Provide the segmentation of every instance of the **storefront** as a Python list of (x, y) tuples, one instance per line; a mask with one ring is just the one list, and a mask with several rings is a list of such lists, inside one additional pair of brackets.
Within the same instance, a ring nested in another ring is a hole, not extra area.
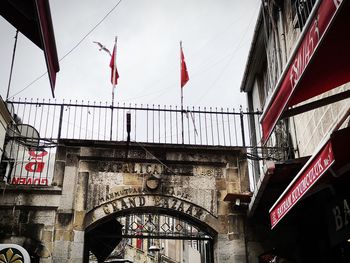
[[(263, 1), (262, 12), (256, 27), (241, 88), (247, 95), (249, 108), (264, 110), (259, 122), (252, 119), (251, 132), (256, 135), (255, 144), (266, 150), (253, 152), (255, 163), (257, 167), (254, 171), (254, 191), (248, 213), (253, 234), (247, 241), (252, 243), (253, 250), (258, 247), (258, 262), (291, 262), (295, 263), (314, 262), (350, 262), (349, 254), (350, 234), (350, 199), (350, 159), (347, 151), (350, 144), (350, 134), (349, 119), (350, 105), (349, 101), (350, 93), (348, 82), (350, 81), (350, 38), (347, 28), (350, 22), (350, 0), (317, 0), (315, 1)], [(285, 159), (275, 157), (268, 152), (272, 147), (289, 147), (291, 153)], [(299, 26), (295, 24), (299, 15), (305, 15), (304, 24)], [(282, 146), (278, 143), (278, 139), (283, 142)], [(256, 260), (255, 254), (252, 260)]]
[[(350, 161), (348, 157), (348, 145), (350, 145), (350, 127), (346, 127), (333, 132), (328, 139), (323, 142), (287, 187), (270, 210), (271, 234), (281, 232), (281, 228), (288, 228), (288, 225), (293, 225), (297, 234), (294, 241), (297, 245), (296, 262), (350, 262), (350, 194), (349, 190), (350, 180)], [(275, 244), (277, 251), (284, 248), (278, 248), (278, 244)], [(288, 221), (283, 224), (284, 220)]]

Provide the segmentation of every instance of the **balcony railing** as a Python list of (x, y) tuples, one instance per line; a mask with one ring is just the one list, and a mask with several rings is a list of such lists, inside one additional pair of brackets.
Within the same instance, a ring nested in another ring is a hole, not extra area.
[(113, 107), (107, 103), (95, 102), (65, 102), (30, 100), (25, 99), (8, 102), (12, 111), (16, 114), (16, 118), (22, 123), (30, 125), (38, 132), (41, 139), (51, 141), (57, 141), (61, 139), (72, 139), (106, 141), (127, 141), (129, 132), (129, 140), (138, 142), (172, 144), (206, 145), (239, 146), (245, 147), (249, 146), (248, 116), (253, 115), (259, 116), (259, 112), (245, 112), (238, 110), (226, 108), (198, 107), (185, 107), (183, 111), (176, 106), (146, 105), (118, 104)]
[(293, 9), (293, 13), (295, 13), (297, 22), (296, 26), (300, 28), (301, 31), (306, 23), (306, 22), (309, 17), (314, 6), (316, 2), (316, 0), (297, 0), (294, 2)]
[[(177, 107), (154, 105), (134, 105), (118, 104), (113, 107), (107, 103), (93, 102), (79, 102), (57, 103), (56, 101), (22, 100), (7, 102), (10, 111), (14, 118), (14, 122), (7, 131), (4, 154), (0, 169), (0, 181), (5, 181), (10, 184), (49, 186), (53, 184), (53, 173), (56, 151), (55, 146), (63, 139), (123, 142), (128, 141), (142, 143), (176, 144), (248, 148), (246, 157), (251, 163), (253, 167), (257, 166), (259, 160), (264, 159), (280, 160), (285, 158), (289, 146), (283, 144), (272, 147), (264, 147), (251, 144), (254, 128), (248, 124), (258, 123), (260, 113), (225, 108), (199, 107), (186, 107), (183, 111)], [(258, 139), (260, 130), (258, 127), (257, 133)]]

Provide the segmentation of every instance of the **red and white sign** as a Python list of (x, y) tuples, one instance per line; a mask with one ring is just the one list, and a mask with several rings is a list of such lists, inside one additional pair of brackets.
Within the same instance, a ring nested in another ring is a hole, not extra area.
[(276, 225), (313, 185), (327, 170), (335, 161), (333, 152), (332, 147), (331, 141), (327, 141), (329, 142), (307, 163), (292, 182), (287, 188), (274, 205), (270, 210), (270, 214), (271, 228), (274, 228)]
[(24, 158), (20, 161), (15, 162), (11, 172), (11, 184), (30, 185), (47, 185), (51, 184), (52, 179), (55, 156), (52, 154), (44, 150), (42, 151), (31, 151), (26, 150), (18, 152), (18, 157), (22, 157)]
[[(344, 1), (342, 0), (323, 0), (319, 5), (311, 22), (308, 27), (304, 29), (306, 31), (294, 55), (290, 60), (281, 76), (281, 79), (277, 82), (276, 91), (265, 109), (261, 119), (261, 122), (263, 134), (263, 141), (266, 142), (286, 107), (294, 105), (304, 100), (322, 93), (317, 87), (308, 87), (301, 92), (301, 96), (292, 96), (310, 62), (337, 12)], [(334, 88), (337, 86), (329, 87), (329, 89)]]

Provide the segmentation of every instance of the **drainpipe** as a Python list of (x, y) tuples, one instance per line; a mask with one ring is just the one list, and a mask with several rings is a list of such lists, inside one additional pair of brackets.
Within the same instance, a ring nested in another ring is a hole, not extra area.
[[(281, 50), (281, 46), (279, 33), (279, 29), (275, 21), (271, 17), (271, 21), (273, 28), (274, 37), (275, 41), (275, 45), (277, 52), (277, 59), (279, 67), (279, 74), (278, 79), (283, 69), (282, 57)], [(280, 20), (280, 17), (277, 18)], [(279, 8), (280, 10), (280, 7)]]
[(284, 65), (287, 61), (287, 48), (286, 39), (286, 35), (282, 21), (282, 11), (280, 6), (278, 11), (279, 15), (279, 26), (282, 32), (281, 34), (283, 43), (284, 51), (284, 56), (285, 54), (283, 63)]
[[(283, 23), (282, 22), (282, 10), (280, 6), (278, 10), (279, 23), (279, 27), (281, 31), (282, 40), (283, 44), (284, 52), (284, 59), (283, 64), (284, 64), (288, 61), (287, 46), (286, 35)], [(300, 157), (298, 143), (296, 131), (295, 126), (295, 121), (294, 117), (291, 117), (291, 121), (293, 122), (293, 126), (294, 132), (295, 142), (296, 148), (294, 149), (293, 145), (291, 145), (294, 152), (295, 153), (296, 153), (298, 157)], [(291, 133), (290, 129), (292, 129), (292, 126), (290, 125), (288, 120), (286, 121), (287, 125), (287, 132), (290, 133)], [(293, 144), (292, 140), (290, 139), (288, 139), (289, 143), (292, 144)], [(289, 134), (288, 137), (289, 138), (290, 138)]]
[(243, 221), (244, 235), (245, 251), (246, 259), (246, 263), (249, 263), (249, 253), (248, 255), (249, 251), (248, 247), (247, 234), (247, 224), (246, 219), (247, 221), (247, 216), (245, 216), (245, 220)]
[(273, 89), (274, 81), (271, 79), (273, 79), (272, 75), (271, 64), (270, 58), (268, 50), (268, 27), (267, 20), (265, 12), (265, 1), (263, 0), (261, 0), (262, 8), (263, 25), (264, 33), (265, 37), (264, 38), (265, 50), (267, 62), (267, 74), (268, 82), (271, 86), (267, 89), (267, 96), (268, 94), (270, 89)]
[[(274, 19), (273, 14), (274, 6), (274, 2), (270, 3), (267, 2), (267, 4), (268, 16), (272, 26), (272, 35), (275, 49), (277, 54), (276, 55), (279, 74), (281, 74), (282, 70), (282, 61), (281, 50), (281, 46), (279, 38), (279, 33), (278, 27)], [(278, 79), (279, 75), (277, 78)]]

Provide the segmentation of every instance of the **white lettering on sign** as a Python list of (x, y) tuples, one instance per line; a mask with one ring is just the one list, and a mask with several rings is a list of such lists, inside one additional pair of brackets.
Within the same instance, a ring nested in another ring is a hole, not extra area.
[(292, 70), (289, 77), (290, 78), (291, 86), (294, 88), (302, 74), (303, 74), (304, 70), (308, 64), (316, 46), (320, 38), (320, 35), (318, 25), (318, 16), (317, 16), (312, 24), (308, 33), (306, 36), (306, 40), (301, 47), (295, 58), (294, 62), (291, 67), (292, 67)]
[(345, 227), (349, 224), (350, 216), (350, 211), (348, 203), (346, 199), (344, 199), (343, 204), (343, 206), (339, 206), (337, 204), (332, 210), (332, 212), (334, 217), (335, 227), (335, 231), (339, 231)]
[(331, 142), (328, 142), (324, 147), (314, 158), (301, 173), (298, 178), (289, 188), (284, 195), (276, 204), (271, 210), (270, 214), (270, 218), (272, 227), (274, 227), (281, 219), (294, 205), (310, 188), (321, 176), (334, 162), (334, 156), (332, 150)]
[(306, 176), (302, 179), (300, 183), (293, 191), (291, 195), (292, 201), (293, 203), (300, 198), (301, 195), (306, 191), (319, 175), (323, 172), (324, 168), (322, 165), (322, 161), (321, 156), (317, 161), (315, 165), (307, 172)]
[[(272, 133), (273, 130), (285, 109), (318, 94), (319, 89), (316, 87), (304, 87), (301, 89), (311, 89), (306, 94), (302, 94), (296, 91), (296, 95), (294, 94), (301, 78), (312, 59), (315, 54), (317, 48), (336, 15), (338, 11), (343, 6), (345, 1), (339, 0), (325, 0), (314, 6), (314, 16), (310, 17), (310, 24), (303, 29), (305, 33), (301, 35), (302, 39), (300, 39), (296, 48), (293, 52), (293, 56), (290, 57), (290, 62), (283, 72), (282, 77), (278, 82), (273, 96), (265, 109), (261, 119), (263, 138), (263, 142), (265, 143)], [(319, 78), (323, 76), (315, 76)]]
[(338, 8), (342, 2), (344, 0), (333, 0), (334, 3), (336, 8)]

